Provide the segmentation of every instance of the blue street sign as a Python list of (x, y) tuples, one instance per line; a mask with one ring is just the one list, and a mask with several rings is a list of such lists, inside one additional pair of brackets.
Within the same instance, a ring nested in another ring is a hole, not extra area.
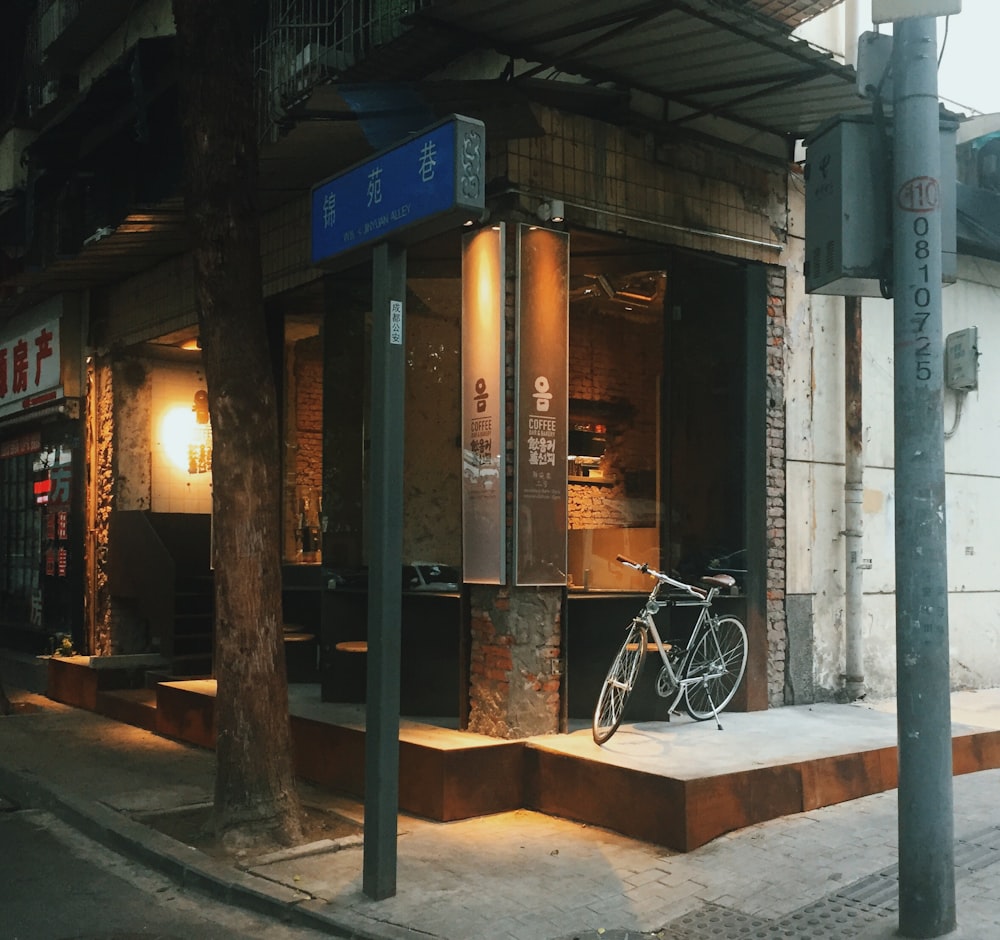
[(455, 114), (430, 128), (313, 187), (311, 194), (311, 260), (314, 265), (358, 248), (387, 240), (402, 243), (415, 241), (470, 219), (478, 219), (484, 211), (485, 130), (482, 122)]

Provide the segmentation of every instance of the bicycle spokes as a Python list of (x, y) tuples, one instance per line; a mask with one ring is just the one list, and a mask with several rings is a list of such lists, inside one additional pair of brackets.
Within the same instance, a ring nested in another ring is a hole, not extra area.
[(718, 721), (718, 714), (732, 699), (743, 677), (747, 654), (747, 641), (744, 626), (734, 617), (724, 617), (710, 622), (692, 649), (685, 673), (685, 679), (697, 680), (686, 688), (685, 695), (686, 708), (692, 717), (701, 720), (714, 716)]
[(593, 719), (593, 736), (596, 743), (601, 744), (610, 738), (620, 724), (626, 703), (631, 693), (645, 657), (647, 641), (645, 626), (639, 621), (632, 621), (625, 639), (608, 673), (599, 696)]

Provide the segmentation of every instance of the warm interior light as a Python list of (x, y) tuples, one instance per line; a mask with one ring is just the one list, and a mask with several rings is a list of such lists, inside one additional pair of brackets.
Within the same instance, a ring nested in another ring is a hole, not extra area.
[(161, 421), (161, 442), (169, 462), (183, 472), (192, 473), (208, 472), (211, 467), (211, 427), (207, 424), (199, 423), (194, 409), (189, 405), (178, 405), (168, 410)]
[(182, 343), (180, 348), (184, 350), (190, 351), (201, 350), (200, 337), (194, 337)]

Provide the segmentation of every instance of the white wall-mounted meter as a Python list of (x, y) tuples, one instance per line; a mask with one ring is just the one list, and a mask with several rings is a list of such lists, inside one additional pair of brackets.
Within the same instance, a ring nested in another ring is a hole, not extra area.
[(945, 346), (945, 383), (948, 388), (958, 391), (970, 391), (978, 388), (978, 362), (977, 327), (970, 327), (947, 335)]

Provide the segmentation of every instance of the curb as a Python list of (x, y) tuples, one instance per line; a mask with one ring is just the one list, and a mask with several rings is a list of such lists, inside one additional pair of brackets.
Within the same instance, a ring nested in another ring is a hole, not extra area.
[(328, 912), (329, 903), (215, 860), (98, 802), (81, 799), (41, 780), (32, 774), (0, 766), (0, 792), (18, 807), (46, 810), (88, 837), (110, 849), (161, 873), (180, 886), (196, 889), (222, 902), (273, 918), (283, 923), (304, 926), (347, 940), (427, 940), (428, 934), (347, 911)]

